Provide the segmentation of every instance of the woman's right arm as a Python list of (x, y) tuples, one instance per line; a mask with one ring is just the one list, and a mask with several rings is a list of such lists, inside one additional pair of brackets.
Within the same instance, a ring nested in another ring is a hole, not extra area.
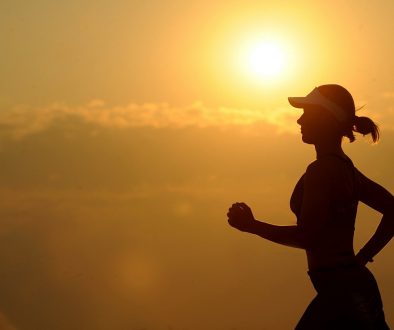
[(379, 212), (383, 214), (381, 221), (375, 233), (360, 251), (357, 255), (358, 258), (366, 263), (373, 260), (373, 257), (378, 254), (391, 239), (394, 235), (394, 197), (390, 192), (358, 171), (360, 179), (359, 196), (360, 201)]

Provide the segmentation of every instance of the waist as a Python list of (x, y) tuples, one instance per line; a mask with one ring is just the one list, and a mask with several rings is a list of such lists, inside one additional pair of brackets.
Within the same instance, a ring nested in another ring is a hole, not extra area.
[(347, 292), (364, 290), (365, 291), (374, 291), (378, 288), (374, 277), (367, 267), (359, 264), (345, 264), (343, 265), (339, 265), (335, 267), (331, 267), (309, 270), (308, 274), (315, 289), (319, 293), (331, 295), (341, 295)]
[(353, 269), (362, 267), (364, 267), (359, 264), (355, 258), (353, 260), (353, 258), (346, 261), (330, 264), (322, 265), (311, 267), (310, 266), (307, 272), (310, 275), (314, 275), (323, 274), (327, 273), (340, 271), (342, 270)]
[(336, 248), (324, 246), (317, 249), (310, 250), (306, 250), (308, 266), (309, 270), (326, 269), (332, 269), (344, 267), (357, 264), (357, 262), (351, 242), (350, 243)]

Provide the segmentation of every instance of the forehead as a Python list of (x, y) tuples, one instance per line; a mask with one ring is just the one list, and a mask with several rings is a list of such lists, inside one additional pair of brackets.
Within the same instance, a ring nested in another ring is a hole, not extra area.
[(327, 112), (328, 114), (328, 111), (322, 107), (317, 105), (304, 105), (304, 107), (302, 108), (305, 114), (312, 115), (320, 115), (318, 116), (325, 115)]
[(324, 108), (320, 106), (314, 105), (307, 105), (301, 109), (303, 109), (303, 116), (310, 119), (310, 120), (327, 122), (335, 119), (331, 112)]
[(302, 108), (305, 112), (320, 111), (324, 110), (321, 106), (317, 105), (309, 104), (305, 104)]

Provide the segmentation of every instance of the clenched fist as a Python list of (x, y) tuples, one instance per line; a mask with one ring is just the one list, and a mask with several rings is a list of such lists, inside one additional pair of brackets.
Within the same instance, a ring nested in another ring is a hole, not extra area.
[(227, 214), (228, 218), (228, 223), (233, 227), (241, 231), (249, 231), (252, 227), (257, 221), (254, 217), (252, 212), (249, 206), (244, 203), (234, 203), (229, 209)]

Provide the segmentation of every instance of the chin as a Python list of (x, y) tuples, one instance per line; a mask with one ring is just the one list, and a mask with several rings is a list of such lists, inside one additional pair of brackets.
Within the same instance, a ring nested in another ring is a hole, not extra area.
[(310, 137), (309, 137), (303, 134), (302, 137), (302, 141), (307, 144), (314, 144), (313, 138), (312, 140)]

